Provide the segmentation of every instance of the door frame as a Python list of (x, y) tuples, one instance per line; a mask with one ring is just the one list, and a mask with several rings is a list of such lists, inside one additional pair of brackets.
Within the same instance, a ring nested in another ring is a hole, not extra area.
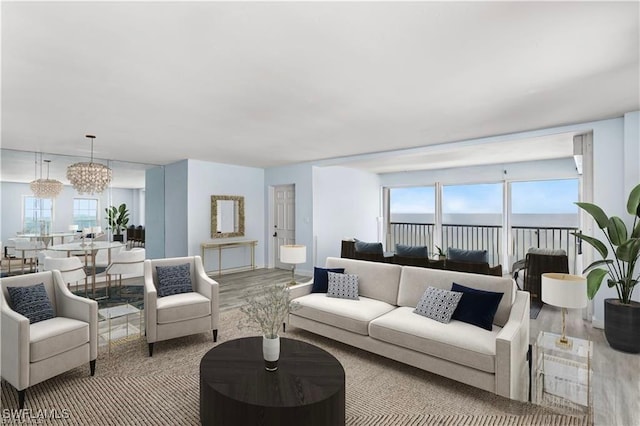
[[(266, 265), (268, 269), (275, 269), (275, 255), (277, 251), (274, 243), (273, 230), (273, 225), (275, 221), (274, 209), (275, 207), (275, 193), (276, 187), (287, 186), (293, 186), (294, 195), (296, 192), (296, 183), (280, 183), (282, 184), (269, 185), (267, 194), (268, 200), (267, 204), (268, 210), (265, 228), (265, 241), (268, 241), (267, 248), (267, 260)], [(294, 226), (296, 225), (294, 216)]]

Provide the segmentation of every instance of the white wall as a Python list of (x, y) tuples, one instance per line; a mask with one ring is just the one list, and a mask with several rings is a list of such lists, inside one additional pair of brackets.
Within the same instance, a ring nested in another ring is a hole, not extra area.
[[(245, 202), (245, 236), (241, 239), (250, 239), (259, 241), (256, 250), (256, 267), (264, 267), (265, 230), (264, 169), (208, 162), (189, 159), (188, 164), (188, 201), (185, 205), (187, 216), (188, 255), (201, 255), (201, 243), (205, 242), (234, 240), (239, 238), (223, 239), (211, 237), (211, 195), (235, 195), (244, 196)], [(223, 251), (222, 267), (226, 269), (245, 266), (249, 264), (250, 256), (249, 247), (228, 249)], [(213, 270), (218, 268), (218, 256), (212, 251), (208, 251), (204, 259), (206, 270)]]
[[(64, 186), (62, 191), (54, 201), (54, 211), (52, 232), (68, 232), (68, 225), (73, 224), (73, 199), (77, 197), (98, 198), (98, 213), (100, 220), (100, 225), (105, 231), (107, 226), (106, 217), (104, 209), (109, 206), (114, 205), (118, 206), (122, 203), (126, 203), (131, 216), (136, 214), (134, 199), (134, 189), (109, 188), (100, 194), (91, 195), (80, 195), (70, 186)], [(28, 183), (1, 182), (2, 211), (1, 224), (1, 240), (15, 236), (16, 232), (22, 232), (22, 217), (23, 197), (33, 195)]]
[(378, 231), (381, 217), (381, 193), (380, 180), (378, 175), (354, 169), (342, 167), (313, 167), (313, 189), (314, 217), (313, 230), (316, 241), (316, 247), (315, 266), (323, 267), (328, 256), (340, 257), (342, 239), (355, 237), (361, 240), (370, 242), (381, 241)]

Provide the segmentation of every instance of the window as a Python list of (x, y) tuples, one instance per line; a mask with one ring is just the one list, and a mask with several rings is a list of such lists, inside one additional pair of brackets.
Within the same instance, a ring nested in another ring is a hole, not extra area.
[(23, 196), (23, 231), (26, 233), (41, 233), (46, 234), (52, 230), (53, 212), (53, 199), (43, 199), (31, 196)]
[(493, 266), (500, 264), (503, 214), (503, 183), (491, 183), (489, 184), (476, 184), (443, 186), (442, 207), (443, 218), (442, 233), (442, 247), (445, 251), (450, 247), (468, 250), (486, 250), (488, 263)]
[(563, 179), (559, 180), (527, 181), (511, 183), (512, 203), (512, 224), (516, 226), (545, 226), (568, 227), (578, 227), (578, 208), (574, 203), (578, 201), (579, 193), (579, 179)]
[(394, 249), (396, 244), (428, 246), (429, 251), (433, 250), (433, 236), (435, 217), (435, 191), (433, 186), (423, 187), (391, 188), (389, 192), (390, 214), (390, 219), (387, 244), (390, 250)]
[(73, 224), (78, 225), (79, 229), (97, 226), (99, 221), (98, 212), (98, 199), (82, 198), (74, 198), (73, 203)]

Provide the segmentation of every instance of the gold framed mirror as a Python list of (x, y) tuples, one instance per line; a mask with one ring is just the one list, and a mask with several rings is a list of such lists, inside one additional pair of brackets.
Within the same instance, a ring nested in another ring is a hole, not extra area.
[(215, 195), (211, 195), (211, 237), (214, 238), (240, 237), (245, 235), (244, 196)]

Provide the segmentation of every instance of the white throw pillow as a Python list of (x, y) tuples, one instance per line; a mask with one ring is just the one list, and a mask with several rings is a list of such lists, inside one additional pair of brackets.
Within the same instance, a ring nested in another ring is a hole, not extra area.
[(329, 297), (358, 300), (358, 275), (328, 272), (328, 288), (326, 296)]
[(456, 308), (462, 297), (463, 293), (459, 292), (455, 292), (429, 286), (418, 303), (416, 309), (412, 312), (443, 323), (449, 323)]

